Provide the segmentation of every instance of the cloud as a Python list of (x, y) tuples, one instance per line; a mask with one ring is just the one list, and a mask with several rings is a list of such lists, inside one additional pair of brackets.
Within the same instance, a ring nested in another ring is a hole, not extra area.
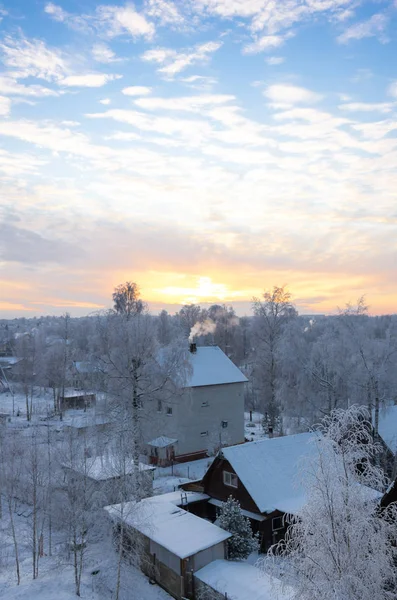
[(59, 83), (60, 85), (70, 87), (91, 87), (95, 88), (104, 86), (109, 82), (118, 79), (122, 77), (121, 75), (111, 74), (86, 74), (84, 75), (77, 75), (69, 76), (63, 79)]
[(98, 62), (107, 64), (117, 62), (118, 62), (122, 59), (116, 57), (115, 53), (111, 49), (109, 46), (103, 43), (96, 43), (92, 48), (92, 55), (94, 59)]
[(397, 99), (397, 81), (395, 81), (389, 86), (388, 90), (388, 94), (393, 97)]
[(249, 54), (258, 53), (263, 51), (267, 51), (281, 46), (289, 36), (271, 35), (267, 35), (261, 37), (254, 42), (248, 45), (243, 48), (243, 54)]
[(101, 5), (97, 6), (94, 12), (90, 14), (76, 15), (69, 13), (53, 3), (48, 3), (45, 8), (45, 12), (56, 21), (61, 22), (73, 29), (81, 30), (87, 32), (93, 32), (102, 34), (110, 38), (128, 34), (135, 38), (143, 37), (147, 39), (151, 39), (155, 32), (155, 28), (153, 24), (147, 20), (144, 14), (136, 11), (134, 5), (130, 3), (123, 6)]
[(218, 83), (217, 79), (215, 77), (209, 76), (194, 75), (187, 77), (179, 79), (189, 87), (193, 89), (205, 91), (203, 90), (209, 90)]
[(274, 105), (291, 105), (304, 103), (307, 104), (312, 104), (318, 102), (323, 97), (319, 94), (311, 91), (307, 89), (290, 84), (274, 84), (266, 88), (263, 93), (265, 97), (269, 99)]
[(49, 88), (38, 85), (26, 85), (18, 83), (16, 79), (6, 75), (4, 76), (0, 76), (0, 93), (3, 94), (17, 96), (46, 97), (49, 96), (57, 96), (58, 92)]
[(338, 106), (339, 109), (344, 110), (350, 112), (375, 112), (388, 113), (392, 111), (395, 106), (391, 103), (372, 103), (357, 102), (353, 103), (345, 103)]
[(125, 132), (117, 131), (112, 134), (105, 137), (108, 140), (129, 141), (133, 141), (142, 139), (143, 138), (139, 135), (135, 133), (131, 132)]
[(365, 21), (354, 24), (344, 31), (337, 39), (338, 42), (342, 44), (346, 44), (352, 40), (358, 40), (370, 37), (377, 37), (381, 43), (387, 43), (389, 40), (385, 33), (389, 20), (385, 14), (379, 13), (374, 15), (366, 21)]
[(164, 65), (157, 71), (170, 78), (192, 65), (198, 63), (204, 63), (209, 60), (211, 55), (215, 52), (222, 46), (222, 42), (209, 42), (196, 45), (193, 49), (179, 53), (173, 49), (161, 48), (150, 50), (144, 53), (141, 58), (145, 61)]
[(141, 86), (130, 86), (123, 89), (122, 88), (122, 92), (124, 95), (131, 96), (145, 96), (151, 93), (152, 92), (152, 88), (151, 87)]
[(141, 98), (135, 101), (135, 104), (142, 108), (152, 110), (167, 110), (176, 111), (201, 112), (206, 107), (211, 107), (224, 104), (235, 100), (235, 96), (231, 95), (212, 95), (191, 96), (174, 98), (161, 98), (155, 97), (145, 98)]
[(281, 64), (285, 61), (285, 58), (284, 57), (276, 56), (270, 56), (272, 57), (265, 58), (265, 62), (269, 65), (271, 66), (275, 66)]
[(99, 100), (100, 103), (104, 105), (108, 105), (112, 102), (111, 101), (109, 98), (106, 98)]
[(59, 239), (55, 240), (48, 239), (37, 233), (21, 227), (17, 227), (9, 223), (0, 223), (0, 257), (3, 261), (20, 263), (28, 265), (35, 265), (41, 263), (64, 263), (74, 259), (83, 252), (70, 244)]
[(9, 114), (11, 106), (11, 101), (8, 97), (0, 96), (0, 115), (5, 116)]
[(57, 80), (69, 73), (69, 67), (58, 49), (49, 49), (43, 41), (35, 39), (31, 41), (23, 37), (13, 38), (6, 36), (4, 40), (0, 44), (0, 50), (3, 62), (9, 68), (15, 69), (14, 76), (20, 78), (35, 77), (49, 81)]
[(106, 6), (102, 5), (96, 8), (97, 25), (98, 23), (106, 29), (106, 34), (110, 37), (115, 37), (127, 33), (134, 37), (142, 37), (150, 39), (154, 36), (155, 30), (153, 23), (149, 22), (143, 14), (136, 11), (132, 4), (128, 4), (124, 6)]
[(179, 11), (174, 2), (170, 0), (147, 0), (146, 7), (145, 11), (147, 15), (159, 21), (161, 25), (182, 25), (185, 20)]

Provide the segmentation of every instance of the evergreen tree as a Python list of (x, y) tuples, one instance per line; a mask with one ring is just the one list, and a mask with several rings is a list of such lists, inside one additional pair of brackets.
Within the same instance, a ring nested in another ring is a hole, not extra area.
[(241, 508), (239, 502), (230, 495), (227, 502), (223, 503), (218, 521), (219, 526), (225, 530), (233, 534), (227, 543), (228, 555), (228, 560), (234, 560), (245, 559), (251, 553), (258, 549), (258, 540), (253, 534), (249, 519), (242, 514)]

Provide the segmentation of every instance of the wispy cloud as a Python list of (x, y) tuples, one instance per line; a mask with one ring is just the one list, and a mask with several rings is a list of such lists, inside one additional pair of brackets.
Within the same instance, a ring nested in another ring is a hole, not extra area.
[(114, 74), (100, 74), (98, 73), (94, 74), (87, 74), (75, 75), (69, 76), (59, 81), (60, 85), (68, 87), (90, 87), (95, 88), (105, 86), (108, 82), (119, 79), (123, 76)]
[(350, 112), (374, 112), (389, 113), (394, 109), (394, 105), (391, 103), (374, 103), (354, 102), (346, 103), (339, 105), (338, 109), (344, 110)]
[(285, 41), (291, 35), (283, 35), (285, 36), (277, 35), (267, 35), (260, 37), (254, 42), (245, 46), (242, 51), (246, 54), (257, 53), (264, 51), (268, 51), (279, 47), (283, 45)]
[(103, 43), (96, 43), (92, 48), (92, 55), (94, 59), (98, 62), (108, 64), (120, 61), (120, 58), (118, 58), (108, 45)]
[(11, 105), (11, 101), (8, 97), (0, 96), (0, 115), (5, 116), (9, 114)]
[(274, 84), (266, 88), (263, 93), (266, 98), (270, 100), (273, 104), (278, 105), (312, 104), (318, 102), (322, 97), (321, 95), (308, 89), (290, 84)]
[(395, 81), (389, 86), (388, 91), (389, 95), (390, 95), (397, 99), (397, 81)]
[(339, 43), (346, 44), (352, 40), (359, 40), (370, 37), (377, 37), (381, 43), (387, 43), (389, 40), (386, 31), (389, 21), (388, 17), (385, 14), (379, 13), (372, 16), (372, 17), (365, 21), (353, 24), (342, 33), (337, 39)]
[(265, 61), (268, 65), (273, 66), (279, 65), (283, 63), (285, 60), (285, 58), (284, 57), (276, 56), (272, 56), (267, 58), (266, 57)]
[(0, 93), (2, 94), (16, 96), (25, 96), (38, 97), (55, 96), (59, 94), (56, 91), (50, 88), (39, 85), (34, 84), (30, 85), (25, 85), (18, 82), (15, 78), (7, 76), (0, 76)]
[(49, 49), (44, 42), (36, 39), (30, 40), (26, 39), (23, 35), (16, 37), (6, 36), (0, 44), (0, 49), (3, 63), (13, 71), (14, 76), (20, 78), (34, 77), (48, 81), (52, 81), (60, 79), (70, 72), (70, 67), (58, 49)]
[(160, 98), (156, 97), (146, 98), (141, 98), (135, 101), (135, 104), (142, 108), (152, 110), (162, 110), (194, 112), (200, 112), (206, 107), (213, 107), (218, 105), (222, 105), (235, 100), (235, 96), (231, 95), (202, 95), (200, 96), (192, 96), (173, 98)]
[(202, 44), (198, 44), (193, 48), (183, 52), (178, 52), (172, 49), (160, 48), (149, 50), (142, 55), (143, 61), (152, 62), (162, 65), (157, 71), (167, 77), (172, 78), (177, 74), (194, 64), (199, 63), (205, 63), (209, 61), (212, 54), (218, 50), (222, 46), (222, 42), (215, 42), (211, 41)]
[(94, 31), (110, 38), (116, 37), (122, 35), (129, 35), (135, 38), (143, 37), (150, 40), (155, 34), (155, 27), (153, 23), (149, 21), (143, 13), (137, 11), (133, 4), (125, 4), (124, 6), (104, 5), (97, 6), (94, 12), (89, 14), (76, 15), (69, 13), (59, 6), (53, 3), (48, 3), (45, 7), (45, 11), (51, 18), (68, 26), (74, 29), (86, 31)]
[(130, 87), (123, 88), (122, 91), (123, 94), (129, 96), (145, 96), (151, 93), (152, 89), (152, 88), (145, 86), (128, 86)]
[(168, 25), (183, 25), (185, 21), (184, 17), (178, 9), (175, 3), (170, 0), (147, 0), (145, 9), (145, 13), (150, 17), (159, 21), (159, 24), (163, 26)]

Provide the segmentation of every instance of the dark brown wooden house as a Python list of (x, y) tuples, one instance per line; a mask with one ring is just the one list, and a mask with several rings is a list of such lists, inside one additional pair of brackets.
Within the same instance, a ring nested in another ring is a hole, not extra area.
[(284, 538), (287, 524), (285, 516), (289, 514), (298, 514), (305, 501), (305, 494), (300, 482), (300, 466), (305, 457), (313, 456), (316, 452), (315, 433), (299, 434), (247, 443), (222, 449), (206, 473), (200, 485), (195, 486), (210, 497), (206, 505), (207, 517), (215, 521), (221, 505), (231, 496), (239, 501), (242, 511), (250, 520), (254, 532), (260, 532), (261, 551), (265, 552), (273, 544)]

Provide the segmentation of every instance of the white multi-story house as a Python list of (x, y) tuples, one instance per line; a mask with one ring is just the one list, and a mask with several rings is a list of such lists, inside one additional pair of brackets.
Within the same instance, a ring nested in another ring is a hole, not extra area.
[(191, 368), (187, 383), (182, 393), (174, 396), (166, 401), (159, 400), (156, 406), (151, 405), (142, 416), (142, 430), (147, 454), (153, 464), (167, 464), (174, 459), (180, 461), (203, 457), (217, 450), (221, 447), (238, 444), (244, 442), (244, 384), (248, 380), (219, 347), (198, 347), (191, 343), (189, 357)]

